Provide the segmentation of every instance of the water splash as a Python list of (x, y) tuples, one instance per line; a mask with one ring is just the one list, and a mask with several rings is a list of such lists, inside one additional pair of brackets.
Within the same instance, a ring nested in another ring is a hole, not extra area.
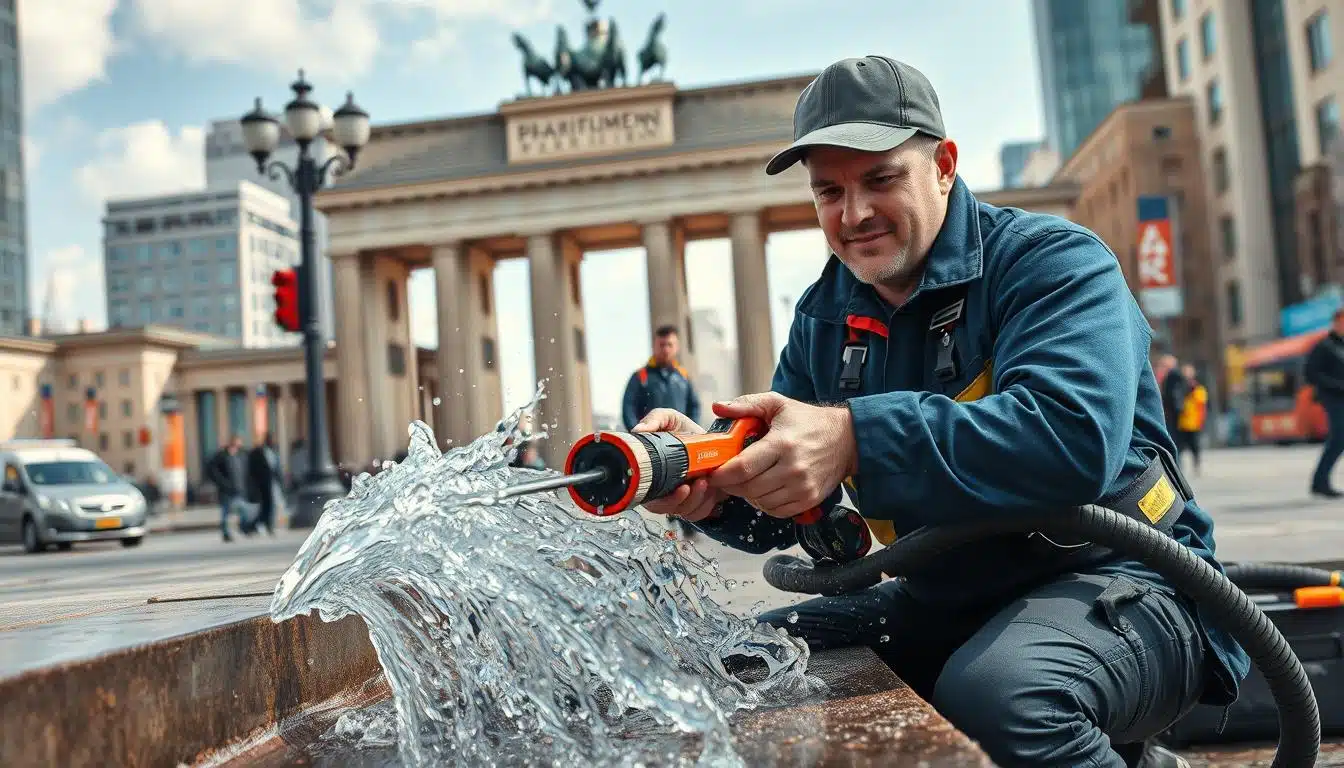
[[(522, 440), (544, 438), (545, 432), (525, 434), (518, 424), (544, 396), (540, 385), (532, 401), (470, 444), (441, 453), (427, 424), (412, 423), (408, 456), (377, 475), (356, 477), (349, 497), (331, 503), (276, 588), (270, 612), (276, 622), (315, 610), (326, 621), (357, 613), (365, 621), (393, 695), (399, 756), (407, 765), (629, 765), (646, 763), (650, 743), (658, 745), (658, 765), (738, 766), (728, 721), (736, 710), (783, 705), (823, 693), (821, 679), (807, 673), (808, 646), (782, 630), (729, 614), (709, 597), (710, 587), (725, 584), (716, 567), (687, 544), (667, 537), (633, 510), (608, 518), (589, 517), (560, 492), (496, 501), (484, 492), (551, 473), (510, 467)], [(754, 679), (733, 673), (726, 659), (753, 659)], [(337, 731), (368, 731), (371, 725), (347, 719)]]

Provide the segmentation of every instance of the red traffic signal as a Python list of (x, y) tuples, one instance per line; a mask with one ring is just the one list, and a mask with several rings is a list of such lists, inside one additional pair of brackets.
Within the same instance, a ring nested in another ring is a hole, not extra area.
[(274, 295), (275, 308), (274, 317), (276, 324), (288, 332), (296, 332), (300, 330), (298, 283), (296, 271), (292, 269), (274, 271), (271, 282), (275, 288)]

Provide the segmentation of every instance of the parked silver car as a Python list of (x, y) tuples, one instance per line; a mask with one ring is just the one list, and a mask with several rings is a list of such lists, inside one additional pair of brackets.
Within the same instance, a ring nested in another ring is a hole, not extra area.
[(40, 552), (52, 544), (67, 550), (76, 542), (119, 540), (126, 548), (140, 544), (147, 532), (147, 503), (140, 491), (110, 468), (94, 452), (79, 448), (70, 440), (14, 440), (0, 443), (0, 545), (21, 542), (27, 552)]

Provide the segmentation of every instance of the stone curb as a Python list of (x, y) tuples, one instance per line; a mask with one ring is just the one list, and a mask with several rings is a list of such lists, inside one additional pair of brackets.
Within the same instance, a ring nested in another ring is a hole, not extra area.
[(330, 623), (309, 615), (276, 624), (267, 616), (262, 616), (90, 659), (27, 672), (0, 682), (0, 765), (15, 768), (46, 766), (171, 766), (198, 762), (221, 748), (256, 737), (279, 722), (323, 701), (356, 689), (382, 672), (364, 623), (355, 615)]

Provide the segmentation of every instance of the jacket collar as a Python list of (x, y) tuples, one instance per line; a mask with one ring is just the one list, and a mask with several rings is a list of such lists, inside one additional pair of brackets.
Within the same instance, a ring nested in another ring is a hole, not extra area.
[[(983, 246), (979, 217), (979, 203), (959, 175), (949, 196), (947, 212), (942, 226), (929, 252), (919, 284), (910, 297), (909, 302), (926, 292), (956, 285), (980, 278), (983, 273)], [(821, 320), (843, 324), (847, 316), (858, 315), (885, 319), (891, 311), (878, 296), (872, 287), (857, 280), (849, 269), (832, 253), (820, 277), (798, 307), (800, 313)]]

